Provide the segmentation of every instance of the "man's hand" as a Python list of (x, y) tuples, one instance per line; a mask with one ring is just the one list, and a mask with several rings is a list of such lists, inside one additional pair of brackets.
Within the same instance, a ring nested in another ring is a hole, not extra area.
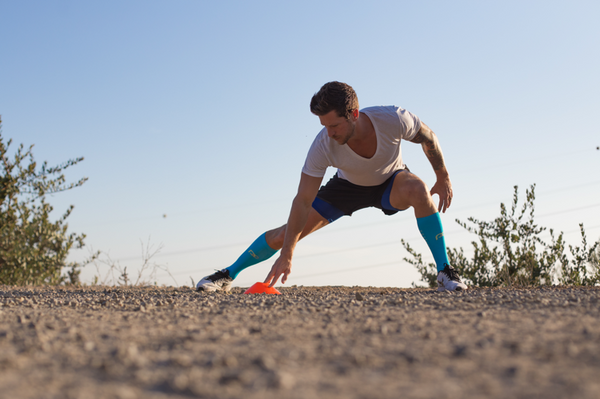
[(439, 199), (438, 211), (444, 213), (450, 206), (452, 201), (453, 195), (451, 183), (447, 174), (446, 176), (442, 177), (438, 177), (437, 181), (430, 191), (430, 195), (438, 194), (440, 201)]
[[(279, 257), (272, 267), (264, 283), (269, 283), (269, 287), (273, 287), (277, 282), (282, 275), (282, 283), (286, 283), (288, 275), (291, 273), (291, 263), (295, 246), (300, 238), (307, 222), (311, 207), (319, 189), (322, 178), (312, 177), (302, 172), (297, 194), (292, 203), (292, 208), (285, 229), (285, 236), (283, 246)], [(311, 228), (315, 228), (314, 224)]]
[(282, 283), (285, 283), (289, 274), (291, 273), (291, 260), (280, 256), (276, 261), (272, 267), (267, 277), (264, 282), (269, 284), (269, 287), (273, 287), (277, 282), (280, 276), (282, 276)]

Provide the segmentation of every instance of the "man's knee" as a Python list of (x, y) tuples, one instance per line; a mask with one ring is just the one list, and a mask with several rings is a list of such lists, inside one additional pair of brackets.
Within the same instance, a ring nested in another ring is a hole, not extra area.
[[(330, 223), (313, 209), (311, 209), (307, 222), (300, 236), (301, 239)], [(287, 224), (277, 228), (266, 232), (265, 238), (269, 246), (273, 249), (279, 250), (283, 247), (286, 231)]]
[(409, 196), (416, 201), (428, 200), (430, 197), (429, 189), (425, 183), (418, 177), (413, 175), (415, 177), (408, 181), (406, 189)]
[(404, 209), (421, 203), (430, 201), (431, 197), (428, 186), (417, 176), (409, 172), (407, 173), (402, 173), (397, 176), (393, 186), (390, 201), (392, 205), (396, 207), (396, 205), (401, 206), (397, 209)]
[(269, 246), (273, 249), (280, 250), (283, 246), (284, 239), (285, 237), (286, 225), (281, 226), (281, 227), (271, 230), (267, 232), (265, 238)]

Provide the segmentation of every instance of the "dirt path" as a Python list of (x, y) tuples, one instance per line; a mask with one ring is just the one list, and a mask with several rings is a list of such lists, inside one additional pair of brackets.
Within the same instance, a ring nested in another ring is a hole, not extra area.
[(420, 289), (325, 287), (302, 287), (282, 288), (282, 296), (244, 295), (239, 287), (230, 294), (199, 294), (187, 288), (125, 288), (103, 287), (67, 288), (17, 288), (0, 285), (0, 398), (9, 398), (267, 398), (566, 398), (600, 398), (600, 288), (474, 289), (461, 293), (449, 294)]

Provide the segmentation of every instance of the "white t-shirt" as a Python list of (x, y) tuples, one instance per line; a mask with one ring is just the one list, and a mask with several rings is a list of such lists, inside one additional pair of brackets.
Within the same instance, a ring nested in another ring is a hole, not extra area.
[(368, 159), (358, 155), (346, 144), (341, 145), (328, 136), (326, 128), (322, 129), (315, 139), (308, 153), (302, 172), (312, 177), (323, 177), (328, 166), (338, 167), (338, 177), (360, 186), (374, 186), (382, 184), (397, 170), (404, 169), (400, 148), (401, 139), (408, 140), (412, 139), (420, 129), (421, 123), (418, 117), (402, 108), (394, 106), (377, 106), (364, 109), (360, 111), (367, 115), (373, 124), (377, 139), (377, 147), (375, 155)]

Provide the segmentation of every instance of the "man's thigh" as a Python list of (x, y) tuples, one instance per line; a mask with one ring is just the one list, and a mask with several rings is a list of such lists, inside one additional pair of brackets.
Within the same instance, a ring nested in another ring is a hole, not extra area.
[(325, 185), (321, 187), (313, 204), (314, 209), (330, 222), (337, 220), (340, 216), (350, 216), (356, 211), (365, 208), (378, 205), (385, 187), (381, 186), (372, 187), (355, 185), (346, 180), (340, 178), (336, 175)]
[(415, 198), (424, 196), (430, 199), (429, 190), (426, 184), (416, 175), (408, 171), (401, 173), (395, 176), (389, 199), (391, 205), (398, 210), (405, 210), (414, 205)]
[[(330, 223), (313, 208), (311, 208), (308, 217), (307, 222), (301, 234), (300, 239), (301, 239), (327, 225)], [(266, 240), (268, 245), (272, 248), (278, 250), (282, 248), (285, 236), (287, 224), (266, 232)]]
[(307, 222), (301, 234), (300, 239), (301, 239), (314, 232), (324, 227), (329, 224), (329, 221), (319, 214), (315, 209), (311, 207), (308, 217)]

